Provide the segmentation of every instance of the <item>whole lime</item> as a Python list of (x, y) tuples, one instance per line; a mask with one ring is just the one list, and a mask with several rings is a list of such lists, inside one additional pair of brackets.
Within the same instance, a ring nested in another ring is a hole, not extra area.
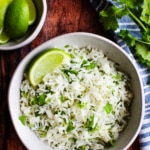
[(6, 15), (5, 20), (5, 24), (4, 28), (8, 36), (13, 39), (17, 39), (20, 38), (27, 32), (29, 24), (29, 7), (26, 1), (27, 0), (13, 0), (13, 2), (9, 5)]

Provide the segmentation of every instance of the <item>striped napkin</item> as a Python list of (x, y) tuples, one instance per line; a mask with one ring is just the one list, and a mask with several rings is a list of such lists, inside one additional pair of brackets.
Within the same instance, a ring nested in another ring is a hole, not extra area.
[[(119, 45), (130, 55), (133, 61), (135, 61), (135, 63), (137, 66), (141, 76), (143, 83), (145, 98), (145, 112), (144, 119), (141, 130), (139, 134), (139, 138), (140, 148), (142, 150), (150, 150), (150, 85), (148, 84), (150, 81), (150, 68), (148, 68), (144, 65), (138, 62), (138, 61), (134, 56), (130, 49), (123, 40), (118, 37), (118, 34), (119, 30), (124, 29), (131, 30), (129, 31), (137, 37), (141, 36), (140, 35), (140, 31), (139, 28), (135, 23), (129, 16), (126, 16), (119, 20), (118, 19), (119, 27), (113, 34), (114, 38), (118, 44)], [(89, 0), (92, 5), (94, 8), (98, 13), (103, 9), (107, 7), (110, 3), (114, 5), (116, 5), (118, 4), (111, 0)]]

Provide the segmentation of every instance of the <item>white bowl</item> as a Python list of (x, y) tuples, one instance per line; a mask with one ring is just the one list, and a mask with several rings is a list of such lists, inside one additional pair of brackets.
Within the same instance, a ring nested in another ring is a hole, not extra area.
[(20, 48), (28, 44), (34, 40), (37, 36), (41, 30), (45, 21), (47, 12), (47, 5), (46, 0), (33, 0), (34, 3), (36, 7), (37, 17), (36, 22), (32, 25), (30, 26), (25, 36), (17, 40), (11, 40), (9, 41), (5, 44), (0, 45), (0, 50), (12, 50)]
[(140, 79), (139, 74), (136, 67), (134, 63), (126, 53), (117, 45), (111, 41), (103, 37), (94, 34), (79, 32), (75, 33), (72, 33), (59, 36), (48, 41), (39, 46), (29, 53), (22, 61), (17, 68), (11, 80), (9, 88), (8, 97), (8, 104), (11, 117), (14, 126), (17, 133), (19, 137), (23, 143), (28, 149), (45, 150), (50, 150), (49, 146), (47, 144), (40, 141), (38, 139), (32, 131), (27, 127), (21, 124), (21, 123), (18, 118), (21, 114), (19, 107), (20, 90), (19, 90), (21, 82), (23, 78), (23, 74), (27, 66), (36, 55), (45, 50), (50, 48), (57, 47), (62, 47), (67, 44), (72, 45), (78, 45), (79, 47), (83, 47), (89, 45), (93, 47), (100, 48), (110, 59), (119, 64), (119, 69), (129, 74), (131, 78), (131, 86), (132, 90), (134, 93), (134, 99), (131, 108), (131, 118), (128, 123), (127, 127), (125, 129), (120, 135), (118, 140), (113, 147), (107, 149), (112, 150), (125, 150), (133, 143), (137, 136), (141, 128), (142, 120), (143, 120), (144, 106), (144, 96), (143, 92), (142, 83)]

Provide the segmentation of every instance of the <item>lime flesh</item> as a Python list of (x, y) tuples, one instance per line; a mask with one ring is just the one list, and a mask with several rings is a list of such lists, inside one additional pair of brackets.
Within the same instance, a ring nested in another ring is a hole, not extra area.
[(35, 86), (41, 82), (43, 78), (46, 74), (51, 73), (60, 65), (62, 64), (66, 56), (67, 57), (69, 58), (69, 54), (63, 51), (64, 50), (55, 49), (51, 49), (41, 54), (33, 61), (29, 67), (29, 71), (28, 74), (29, 80), (32, 85)]
[(8, 42), (9, 38), (3, 29), (3, 27), (0, 31), (0, 44), (4, 44)]
[(34, 2), (31, 0), (26, 0), (28, 4), (29, 8), (29, 25), (31, 25), (35, 22), (36, 18), (36, 8)]

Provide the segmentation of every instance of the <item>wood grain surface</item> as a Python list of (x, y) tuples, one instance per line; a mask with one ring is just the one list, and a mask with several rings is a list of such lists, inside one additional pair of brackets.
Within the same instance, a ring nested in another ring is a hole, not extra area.
[[(26, 150), (25, 146), (22, 143), (19, 139), (15, 131), (11, 121), (10, 116), (8, 109), (7, 102), (7, 96), (10, 80), (16, 68), (22, 59), (31, 51), (36, 47), (46, 41), (54, 37), (67, 33), (79, 31), (94, 33), (100, 35), (104, 36), (112, 40), (114, 40), (113, 39), (110, 33), (104, 31), (102, 26), (99, 22), (99, 17), (98, 15), (92, 7), (87, 0), (47, 0), (48, 10), (47, 15), (44, 26), (43, 27), (41, 31), (34, 41), (27, 45), (22, 48), (10, 51), (0, 51), (0, 150)], [(131, 146), (128, 150), (139, 150), (139, 146), (138, 137), (136, 140)]]

